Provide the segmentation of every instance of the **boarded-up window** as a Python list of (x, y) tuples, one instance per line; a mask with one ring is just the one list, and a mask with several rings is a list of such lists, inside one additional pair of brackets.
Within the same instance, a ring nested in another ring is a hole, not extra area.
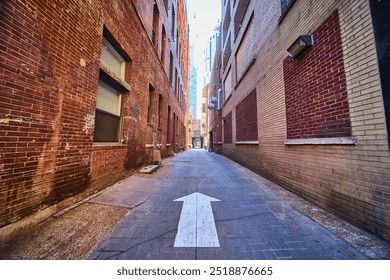
[(308, 52), (298, 59), (294, 59), (287, 56), (283, 63), (284, 75), (287, 127), (287, 139), (318, 138), (341, 137), (348, 137), (352, 135), (347, 92), (343, 56), (343, 52), (339, 20), (337, 11), (313, 32), (315, 44)]
[(256, 89), (253, 89), (236, 107), (236, 142), (258, 141), (258, 133), (257, 112), (257, 98)]
[(236, 72), (237, 82), (242, 79), (248, 69), (253, 62), (255, 58), (254, 30), (253, 25), (253, 15), (248, 24), (243, 37), (236, 53)]
[(232, 112), (230, 112), (224, 119), (224, 143), (227, 144), (231, 144), (232, 142)]

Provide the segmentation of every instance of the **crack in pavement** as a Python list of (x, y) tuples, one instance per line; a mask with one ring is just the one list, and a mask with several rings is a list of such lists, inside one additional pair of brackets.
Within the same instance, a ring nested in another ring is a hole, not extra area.
[(177, 231), (177, 228), (176, 228), (163, 233), (157, 236), (152, 238), (135, 244), (130, 247), (126, 248), (124, 251), (117, 252), (117, 251), (111, 250), (113, 251), (107, 250), (105, 248), (104, 252), (116, 252), (115, 254), (108, 256), (108, 258), (116, 257), (117, 260), (119, 256), (130, 251), (130, 250), (135, 248), (139, 246), (147, 243), (158, 239), (172, 232)]

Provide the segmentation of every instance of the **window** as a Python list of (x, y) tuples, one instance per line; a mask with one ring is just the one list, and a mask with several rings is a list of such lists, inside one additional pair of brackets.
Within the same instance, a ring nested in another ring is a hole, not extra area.
[(178, 76), (177, 68), (175, 66), (175, 81), (173, 87), (174, 85), (174, 91), (176, 98), (177, 96), (177, 90)]
[(249, 4), (250, 0), (240, 0), (237, 7), (234, 17), (234, 33), (235, 37), (233, 38), (236, 38), (240, 29), (242, 25), (245, 14), (246, 11)]
[(223, 55), (223, 65), (224, 69), (226, 69), (231, 53), (231, 39), (230, 34), (226, 44)]
[(123, 49), (120, 48), (120, 44), (116, 41), (108, 30), (104, 26), (101, 53), (101, 68), (99, 74), (99, 80), (98, 84), (96, 108), (94, 135), (94, 142), (120, 142), (120, 133), (122, 118), (122, 95), (130, 90), (125, 80), (126, 76), (126, 66), (130, 59)]
[(230, 69), (229, 70), (224, 81), (224, 86), (225, 99), (225, 103), (230, 96), (232, 92), (232, 77)]
[(160, 129), (161, 125), (161, 118), (162, 110), (163, 98), (161, 94), (159, 95), (158, 108), (158, 126)]
[(159, 29), (159, 11), (156, 3), (154, 3), (153, 12), (153, 22), (152, 37), (152, 41), (156, 48), (157, 47), (158, 47)]
[(167, 144), (171, 143), (171, 132), (170, 134), (171, 126), (171, 108), (168, 104), (167, 120)]
[(223, 41), (226, 42), (228, 32), (231, 21), (231, 20), (230, 2), (229, 0), (227, 6), (223, 21)]
[(253, 15), (248, 24), (239, 46), (236, 53), (235, 58), (236, 64), (235, 62), (236, 71), (237, 85), (249, 69), (253, 63), (255, 58), (255, 50), (254, 37), (255, 35), (253, 25)]
[(258, 135), (257, 112), (257, 98), (256, 89), (253, 89), (236, 107), (236, 144), (258, 144)]
[(378, 64), (379, 68), (383, 99), (384, 100), (385, 114), (387, 124), (388, 140), (390, 145), (390, 85), (389, 81), (390, 71), (390, 31), (388, 17), (390, 13), (390, 1), (378, 1), (370, 0), (370, 4), (373, 22), (373, 28), (375, 37), (377, 54), (378, 58)]
[(154, 92), (154, 89), (152, 85), (149, 85), (149, 99), (148, 110), (147, 121), (150, 125), (152, 122), (153, 105)]
[(281, 0), (281, 12), (282, 16), (287, 13), (288, 10), (291, 6), (295, 0)]
[(179, 49), (180, 45), (178, 35), (178, 31), (176, 31), (177, 40), (176, 41), (176, 56), (177, 56), (179, 60), (179, 65), (180, 63)]
[[(313, 33), (315, 43), (312, 48), (301, 57), (297, 59), (286, 57), (283, 63), (285, 92), (287, 127), (287, 139), (302, 139), (325, 138), (333, 138), (350, 137), (352, 133), (347, 92), (347, 86), (344, 65), (340, 27), (338, 14), (336, 12), (317, 28)], [(304, 143), (305, 141), (297, 141), (297, 143)], [(289, 144), (295, 141), (288, 141)]]
[(170, 59), (169, 74), (169, 79), (172, 84), (173, 72), (173, 55), (171, 51), (170, 54)]
[(176, 114), (174, 111), (173, 116), (173, 139), (172, 139), (174, 146), (176, 143), (176, 134), (177, 132), (176, 127), (177, 125)]
[(119, 131), (120, 129), (122, 96), (119, 92), (102, 81), (99, 81), (98, 87), (97, 100), (95, 121), (94, 142), (119, 142)]
[(164, 4), (166, 12), (168, 11), (168, 0), (164, 0)]
[(172, 6), (172, 17), (171, 19), (172, 23), (171, 28), (171, 32), (172, 40), (176, 39), (174, 38), (175, 32), (175, 15), (174, 6)]
[(102, 47), (101, 52), (101, 62), (113, 73), (118, 77), (124, 80), (125, 78), (125, 65), (126, 65), (125, 61), (119, 54), (107, 39), (103, 37)]
[(165, 65), (166, 49), (166, 32), (164, 26), (162, 28), (162, 38), (161, 55), (161, 59), (162, 63), (164, 66), (165, 69)]

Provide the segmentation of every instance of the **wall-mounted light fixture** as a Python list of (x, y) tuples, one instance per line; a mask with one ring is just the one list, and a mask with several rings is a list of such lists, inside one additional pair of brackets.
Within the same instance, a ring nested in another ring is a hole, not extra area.
[(220, 89), (218, 89), (217, 94), (217, 110), (220, 111), (222, 110), (223, 103), (222, 100), (222, 90)]
[(294, 42), (287, 50), (288, 53), (290, 57), (295, 58), (296, 58), (302, 54), (309, 48), (313, 45), (313, 40), (312, 35), (302, 35), (298, 37)]
[(215, 106), (214, 103), (209, 103), (208, 106), (209, 111), (210, 110), (214, 109)]
[(210, 98), (210, 103), (214, 103), (217, 102), (217, 97), (213, 96)]

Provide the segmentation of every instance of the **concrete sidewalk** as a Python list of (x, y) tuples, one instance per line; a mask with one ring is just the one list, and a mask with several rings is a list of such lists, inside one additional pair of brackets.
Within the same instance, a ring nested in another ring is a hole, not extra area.
[[(150, 175), (136, 174), (91, 197), (69, 209), (58, 214), (25, 233), (19, 235), (0, 246), (0, 259), (182, 259), (390, 259), (390, 244), (341, 220), (301, 199), (293, 194), (222, 156), (202, 150), (192, 150), (164, 160), (162, 167)], [(209, 248), (193, 247), (174, 247), (183, 202), (173, 200), (197, 192), (219, 199), (221, 201), (211, 203), (220, 247)]]

